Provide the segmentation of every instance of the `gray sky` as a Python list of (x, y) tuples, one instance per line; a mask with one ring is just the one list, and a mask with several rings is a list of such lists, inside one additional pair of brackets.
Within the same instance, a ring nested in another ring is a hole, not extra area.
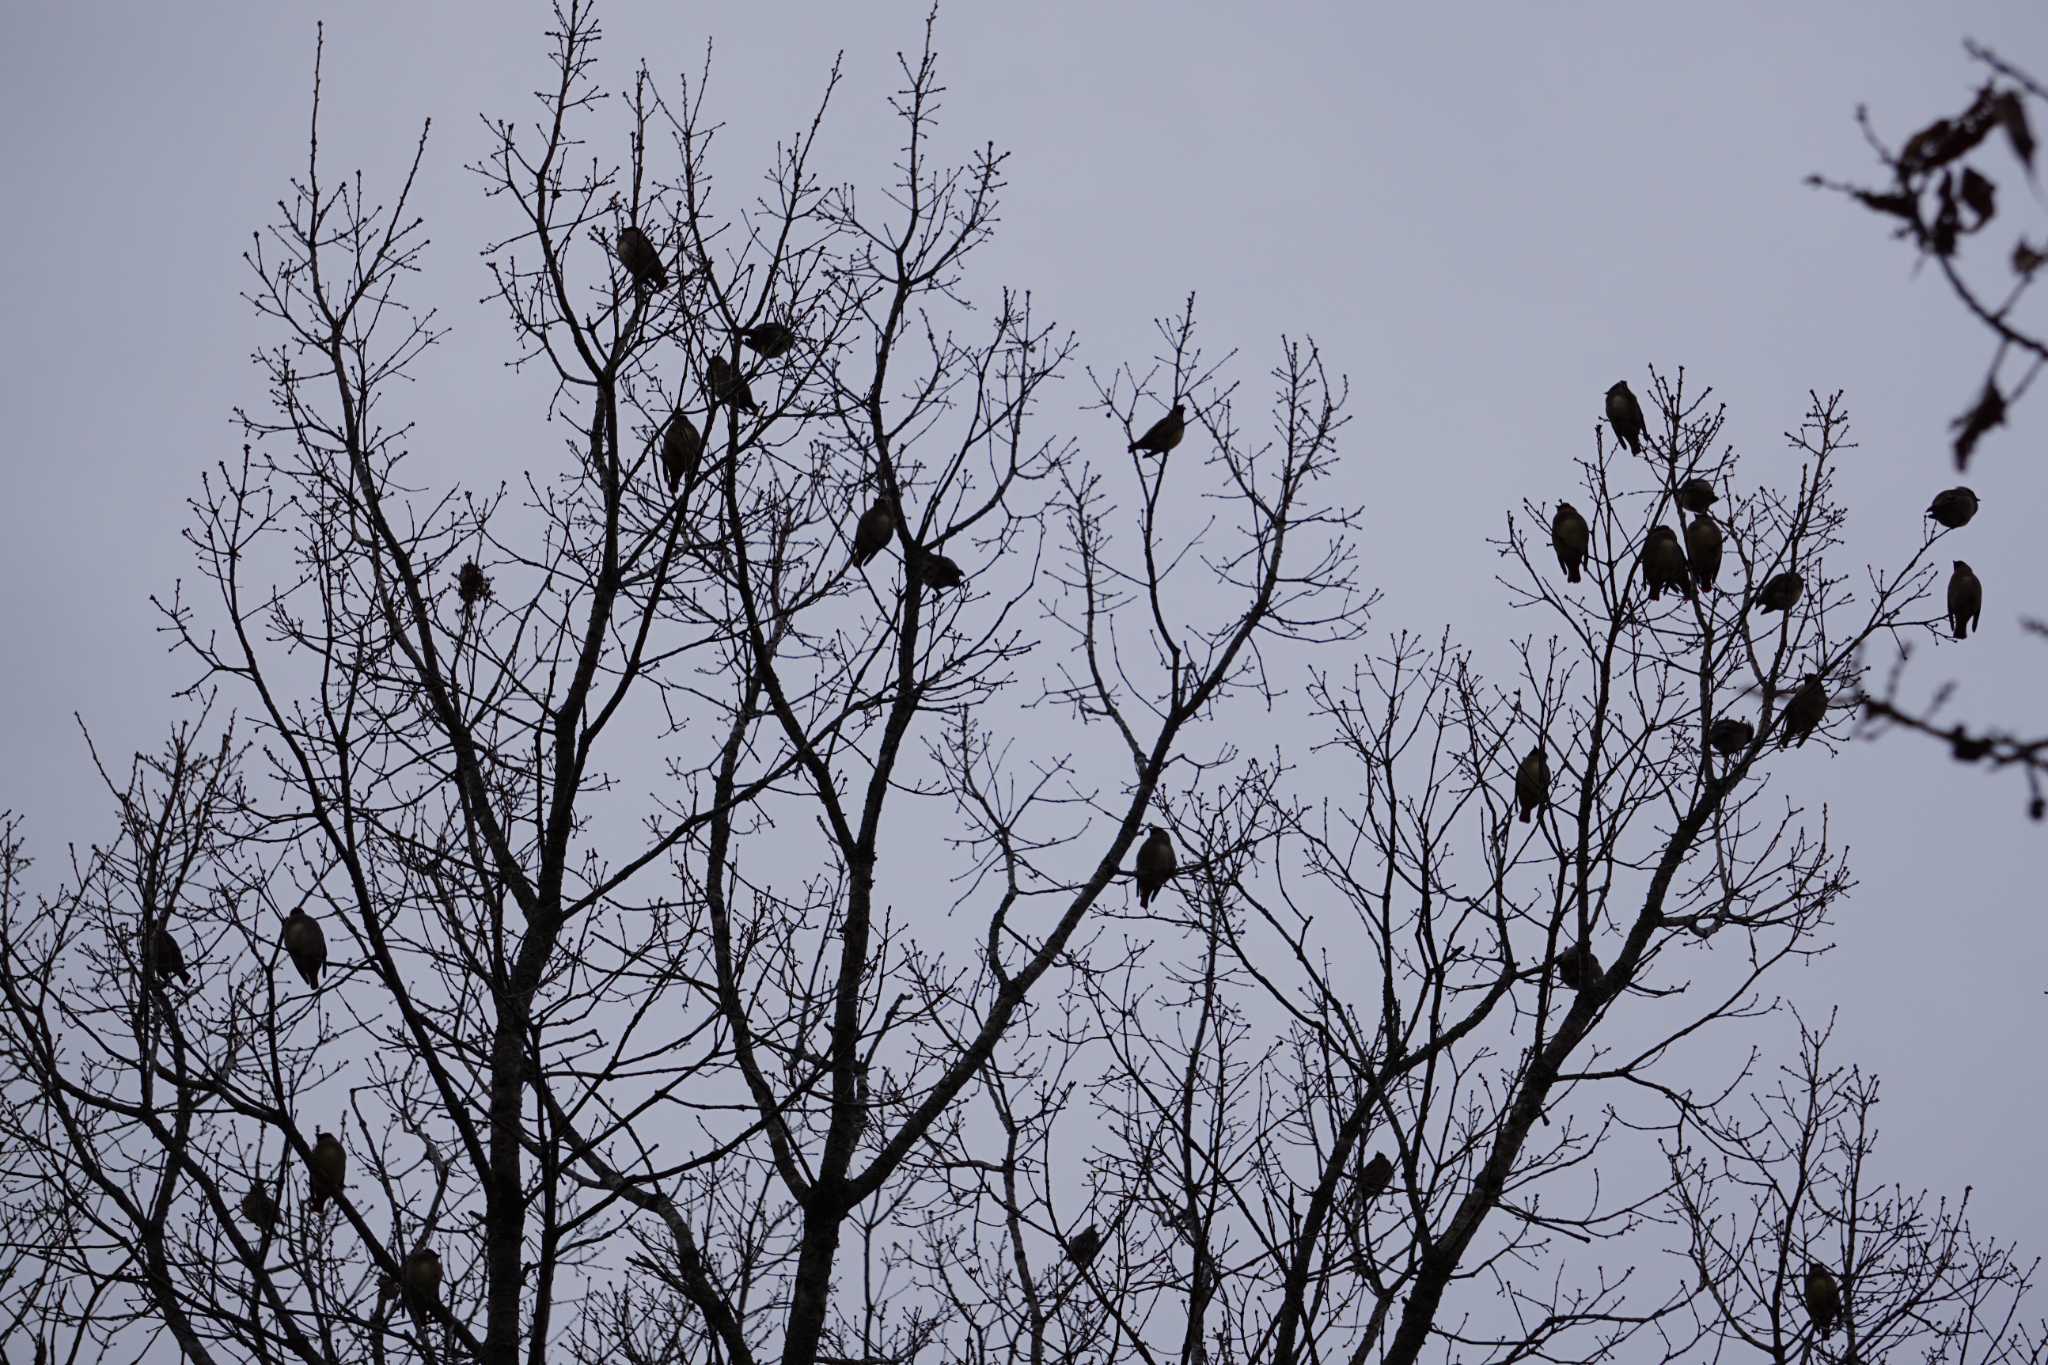
[[(952, 146), (992, 139), (1015, 152), (1005, 226), (978, 279), (1033, 287), (1041, 309), (1079, 329), (1082, 361), (1101, 370), (1154, 353), (1151, 320), (1197, 289), (1208, 346), (1241, 345), (1254, 388), (1279, 333), (1312, 333), (1354, 384), (1347, 464), (1368, 513), (1366, 578), (1389, 590), (1377, 627), (1452, 628), (1497, 665), (1499, 640), (1531, 627), (1507, 611), (1488, 546), (1510, 505), (1557, 496), (1615, 378), (1683, 365), (1730, 404), (1729, 438), (1759, 466), (1777, 458), (1812, 389), (1845, 389), (1861, 445), (1843, 468), (1853, 548), (1886, 563), (1915, 539), (1929, 493), (1951, 482), (1945, 426), (1971, 392), (1986, 351), (1945, 295), (1867, 215), (1800, 185), (1809, 170), (1861, 175), (1870, 164), (1851, 114), (1865, 100), (1893, 136), (1968, 97), (1965, 34), (2048, 68), (2048, 12), (2037, 1), (1660, 7), (1634, 1), (1570, 6), (957, 5), (940, 22)], [(7, 413), (12, 496), (0, 504), (0, 622), (10, 643), (0, 688), (0, 808), (22, 810), (46, 867), (108, 825), (71, 712), (116, 756), (162, 736), (188, 665), (166, 655), (148, 599), (189, 569), (178, 528), (201, 467), (237, 448), (230, 407), (262, 398), (246, 354), (264, 335), (244, 301), (240, 253), (302, 162), (315, 10), (292, 5), (76, 6), (17, 9), (0, 62), (9, 211), (0, 222), (0, 408)], [(1860, 877), (1835, 954), (1776, 983), (1811, 1014), (1842, 1004), (1838, 1052), (1884, 1073), (1887, 1172), (1911, 1184), (1977, 1187), (1983, 1231), (2028, 1235), (2048, 1221), (2038, 1169), (2039, 1088), (2012, 1084), (2003, 1041), (2041, 1036), (2047, 829), (2024, 822), (2021, 791), (1905, 741), (1828, 758), (1816, 747), (1782, 769), (1792, 791), (1829, 802)], [(328, 11), (328, 164), (391, 171), (426, 115), (435, 119), (420, 205), (434, 238), (425, 290), (456, 330), (421, 374), (419, 446), (438, 475), (489, 483), (549, 454), (515, 418), (546, 395), (501, 369), (506, 334), (474, 250), (503, 222), (461, 166), (483, 148), (478, 110), (524, 116), (542, 69), (542, 5), (340, 5)], [(660, 75), (698, 67), (707, 36), (719, 45), (711, 106), (729, 126), (720, 163), (733, 194), (808, 108), (837, 48), (849, 76), (825, 150), (834, 177), (885, 174), (897, 139), (880, 99), (896, 86), (893, 50), (918, 42), (919, 4), (700, 6), (615, 1), (606, 7), (606, 84), (619, 89), (642, 53)], [(1954, 673), (1974, 714), (2039, 717), (2044, 652), (2017, 637), (2019, 612), (2048, 613), (2032, 530), (2048, 497), (2039, 410), (1990, 439), (1970, 480), (1988, 503), (1962, 548), (1987, 585), (1984, 637), (1922, 659), (1921, 680)], [(1067, 424), (1099, 441), (1099, 417)]]

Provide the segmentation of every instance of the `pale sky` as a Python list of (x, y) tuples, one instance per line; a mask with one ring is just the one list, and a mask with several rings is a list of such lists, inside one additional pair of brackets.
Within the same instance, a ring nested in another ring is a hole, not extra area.
[[(1451, 628), (1496, 667), (1525, 623), (1508, 612), (1487, 539), (1524, 498), (1549, 501), (1587, 447), (1608, 384), (1683, 365), (1730, 405), (1728, 436), (1751, 461), (1770, 462), (1814, 390), (1844, 389), (1861, 447), (1843, 463), (1853, 548), (1887, 563), (1916, 538), (1930, 493), (1953, 482), (1945, 428), (1973, 391), (1987, 352), (1943, 291), (1869, 215), (1800, 184), (1812, 170), (1859, 177), (1871, 166), (1852, 114), (1865, 101), (1893, 137), (1965, 102), (1977, 76), (1960, 52), (1965, 35), (2048, 69), (2048, 9), (2037, 2), (1655, 5), (1632, 0), (1562, 6), (1102, 4), (953, 5), (938, 30), (953, 147), (991, 139), (1014, 152), (1003, 232), (978, 278), (1030, 287), (1098, 371), (1153, 354), (1152, 320), (1197, 290), (1207, 344), (1244, 348), (1243, 377), (1260, 380), (1280, 333), (1313, 334), (1354, 386), (1349, 469), (1367, 513), (1364, 577), (1388, 591), (1374, 630)], [(0, 808), (26, 812), (30, 845), (54, 874), (64, 845), (110, 828), (72, 711), (113, 755), (155, 743), (177, 716), (189, 664), (167, 656), (149, 600), (190, 570), (178, 529), (202, 467), (239, 447), (230, 408), (262, 401), (240, 254), (302, 163), (316, 9), (299, 5), (79, 5), (16, 7), (0, 59), (9, 211), (0, 220), (0, 411), (7, 413), (12, 495), (0, 503)], [(1976, 1187), (1980, 1230), (2042, 1246), (2048, 1195), (2038, 1177), (2043, 1099), (2013, 1052), (2044, 1032), (2048, 827), (2027, 824), (2019, 783), (1953, 765), (1937, 746), (1901, 739), (1830, 758), (1810, 747), (1782, 777), (1799, 797), (1825, 802), (1859, 879), (1832, 955), (1774, 979), (1810, 1015), (1842, 1007), (1836, 1052), (1885, 1076), (1883, 1174), (1912, 1186)], [(499, 1), (327, 7), (329, 164), (391, 172), (427, 116), (435, 122), (419, 203), (433, 239), (425, 290), (452, 328), (415, 397), (428, 470), (490, 484), (517, 468), (508, 397), (536, 391), (503, 369), (506, 333), (475, 251), (503, 222), (462, 167), (484, 147), (478, 111), (523, 115), (543, 72), (545, 7)], [(713, 7), (614, 1), (605, 7), (605, 82), (620, 89), (641, 54), (660, 75), (698, 68), (707, 37), (718, 45), (712, 97), (729, 181), (742, 182), (808, 110), (836, 50), (848, 76), (824, 151), (835, 178), (885, 176), (898, 137), (881, 101), (897, 85), (893, 51), (918, 42), (922, 5), (811, 3)], [(2047, 406), (1988, 439), (1968, 480), (1986, 500), (1966, 551), (1987, 592), (1982, 639), (1923, 653), (1918, 677), (1958, 676), (1971, 715), (2041, 719), (2045, 652), (2016, 631), (2020, 613), (2048, 614), (2034, 531), (2048, 502)], [(1092, 414), (1067, 426), (1099, 440)]]

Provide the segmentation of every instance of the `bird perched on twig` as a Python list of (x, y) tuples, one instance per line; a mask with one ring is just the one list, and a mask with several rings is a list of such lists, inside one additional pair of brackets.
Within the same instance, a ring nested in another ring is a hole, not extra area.
[(1942, 491), (1935, 496), (1925, 514), (1947, 529), (1959, 529), (1973, 518), (1979, 507), (1979, 498), (1968, 486), (1957, 486)]
[(664, 429), (661, 451), (661, 458), (668, 490), (673, 495), (686, 480), (694, 482), (704, 452), (704, 438), (684, 410), (677, 408)]
[(1957, 559), (1953, 564), (1952, 574), (1947, 586), (1947, 614), (1955, 640), (1964, 640), (1981, 615), (1982, 593), (1981, 581), (1966, 562)]
[(458, 573), (457, 584), (458, 599), (464, 611), (471, 610), (479, 601), (491, 596), (491, 582), (474, 560), (465, 560)]
[(322, 971), (327, 960), (327, 949), (323, 931), (317, 920), (306, 914), (302, 908), (294, 907), (284, 921), (280, 935), (282, 946), (309, 988), (317, 989)]
[(1133, 453), (1141, 452), (1163, 456), (1177, 446), (1184, 436), (1186, 427), (1186, 412), (1184, 403), (1175, 402), (1168, 413), (1156, 421), (1127, 448)]
[(1146, 906), (1175, 874), (1177, 867), (1176, 855), (1169, 836), (1162, 827), (1151, 824), (1147, 838), (1136, 855), (1134, 876), (1137, 883), (1141, 908)]
[(1618, 439), (1629, 446), (1632, 453), (1641, 455), (1645, 424), (1643, 412), (1637, 399), (1625, 381), (1618, 381), (1607, 390), (1605, 398), (1605, 409), (1608, 421)]
[(636, 225), (629, 224), (620, 230), (616, 248), (617, 257), (628, 272), (636, 286), (651, 285), (656, 288), (666, 288), (669, 281), (668, 273), (659, 252), (645, 232)]
[(1097, 1227), (1091, 1224), (1081, 1232), (1064, 1241), (1063, 1247), (1069, 1260), (1079, 1268), (1086, 1269), (1101, 1251), (1102, 1237)]
[(1753, 741), (1755, 736), (1754, 727), (1749, 723), (1738, 718), (1724, 717), (1713, 721), (1707, 732), (1708, 745), (1716, 752), (1724, 756), (1731, 756), (1745, 750)]
[(1694, 515), (1706, 513), (1719, 496), (1708, 479), (1696, 476), (1685, 480), (1675, 492), (1675, 501), (1680, 510)]
[(159, 923), (150, 930), (147, 941), (146, 975), (159, 984), (171, 977), (183, 983), (189, 983), (190, 977), (179, 944), (164, 925)]
[(1575, 992), (1585, 991), (1597, 982), (1603, 970), (1589, 943), (1580, 942), (1559, 953), (1554, 963), (1557, 977), (1561, 985)]
[(959, 565), (947, 555), (913, 545), (908, 562), (908, 571), (914, 581), (936, 593), (960, 586), (966, 579)]
[(1841, 1314), (1842, 1305), (1839, 1285), (1828, 1268), (1817, 1262), (1810, 1262), (1804, 1275), (1803, 1293), (1804, 1303), (1818, 1336), (1824, 1338), (1830, 1335)]
[(437, 1252), (422, 1243), (408, 1254), (401, 1266), (401, 1282), (408, 1308), (415, 1320), (424, 1322), (430, 1307), (438, 1302), (443, 1276), (443, 1267)]
[(1758, 594), (1757, 601), (1761, 612), (1788, 612), (1802, 595), (1804, 584), (1802, 576), (1792, 571), (1786, 571), (1775, 575), (1765, 583)]
[(1828, 696), (1820, 674), (1808, 673), (1799, 687), (1785, 705), (1780, 718), (1781, 731), (1779, 741), (1779, 748), (1790, 747), (1795, 741), (1802, 745), (1817, 727), (1827, 711)]
[(1514, 781), (1514, 790), (1521, 822), (1530, 823), (1536, 810), (1547, 805), (1551, 780), (1544, 743), (1540, 739), (1518, 765)]
[(1663, 590), (1669, 588), (1680, 592), (1689, 597), (1693, 595), (1690, 571), (1676, 532), (1672, 528), (1660, 524), (1651, 529), (1639, 557), (1640, 568), (1652, 601), (1658, 600)]
[(1708, 515), (1702, 513), (1695, 516), (1686, 529), (1685, 548), (1694, 583), (1699, 590), (1711, 592), (1714, 588), (1723, 556), (1723, 535), (1717, 523)]
[(864, 566), (878, 555), (888, 544), (895, 530), (895, 519), (885, 496), (878, 495), (870, 506), (859, 518), (853, 542), (851, 562), (856, 567)]
[(1569, 502), (1560, 502), (1551, 525), (1552, 545), (1569, 583), (1581, 582), (1581, 569), (1589, 551), (1590, 533), (1588, 524), (1581, 513)]
[(1389, 1188), (1394, 1174), (1394, 1164), (1384, 1153), (1376, 1153), (1359, 1170), (1357, 1184), (1357, 1195), (1363, 1202), (1378, 1198)]
[(251, 1187), (240, 1202), (240, 1212), (249, 1223), (265, 1234), (274, 1232), (279, 1216), (279, 1210), (275, 1201), (261, 1183)]
[(706, 374), (707, 384), (715, 401), (730, 405), (742, 411), (756, 414), (759, 410), (747, 379), (722, 355), (713, 355), (708, 362)]
[(317, 1214), (329, 1198), (340, 1195), (345, 1182), (347, 1159), (346, 1153), (335, 1135), (316, 1129), (316, 1141), (308, 1157), (309, 1185), (308, 1207)]
[(795, 343), (796, 335), (790, 327), (778, 322), (767, 322), (742, 330), (739, 335), (742, 343), (766, 359), (775, 360), (788, 352)]

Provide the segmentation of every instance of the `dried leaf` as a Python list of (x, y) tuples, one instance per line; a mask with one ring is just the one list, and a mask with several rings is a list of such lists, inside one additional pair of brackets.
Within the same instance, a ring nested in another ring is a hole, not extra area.
[(1954, 254), (1960, 227), (1960, 214), (1955, 201), (1953, 177), (1944, 172), (1939, 188), (1939, 209), (1928, 234), (1927, 247), (1933, 254), (1945, 258)]
[(1984, 392), (1971, 410), (1953, 421), (1951, 425), (1958, 432), (1953, 446), (1959, 470), (1965, 468), (1977, 442), (1985, 433), (2004, 424), (2006, 413), (2006, 405), (1994, 382), (1988, 380)]
[(2017, 91), (2009, 90), (1998, 96), (1995, 103), (1998, 120), (2004, 127), (2013, 150), (2026, 168), (2030, 177), (2033, 173), (2033, 156), (2036, 144), (2029, 126), (2022, 95)]
[(2031, 247), (2023, 238), (2016, 242), (2012, 256), (2012, 269), (2023, 278), (2030, 278), (2041, 265), (2048, 262), (2048, 249)]
[(1974, 231), (1983, 227), (1994, 216), (1996, 185), (1972, 167), (1965, 167), (1962, 173), (1959, 190), (1960, 199), (1976, 216), (1977, 221), (1970, 230)]
[(1855, 192), (1857, 199), (1867, 207), (1877, 212), (1908, 219), (1913, 217), (1917, 201), (1914, 195), (1904, 192), (1885, 194), (1860, 190)]

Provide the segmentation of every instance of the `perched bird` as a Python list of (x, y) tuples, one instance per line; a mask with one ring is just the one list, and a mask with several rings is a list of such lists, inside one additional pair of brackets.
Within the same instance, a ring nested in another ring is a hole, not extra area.
[(1547, 805), (1551, 779), (1544, 745), (1540, 739), (1519, 764), (1514, 778), (1514, 790), (1521, 822), (1528, 823), (1536, 810)]
[(1692, 477), (1683, 482), (1675, 492), (1675, 501), (1680, 510), (1697, 515), (1706, 513), (1719, 496), (1710, 481), (1702, 477)]
[(1134, 875), (1138, 886), (1140, 906), (1145, 908), (1177, 870), (1176, 855), (1170, 838), (1161, 826), (1148, 826), (1148, 837), (1136, 855)]
[(473, 560), (465, 560), (458, 573), (457, 588), (458, 598), (465, 612), (474, 607), (477, 602), (491, 596), (491, 581)]
[(1379, 1197), (1389, 1188), (1394, 1172), (1393, 1162), (1383, 1153), (1376, 1153), (1360, 1169), (1357, 1182), (1357, 1192), (1360, 1199), (1368, 1201)]
[(710, 358), (707, 368), (707, 383), (715, 401), (728, 404), (746, 412), (759, 412), (747, 379), (722, 356), (715, 355)]
[(240, 1212), (249, 1223), (265, 1234), (274, 1232), (279, 1216), (278, 1206), (265, 1187), (259, 1184), (251, 1187), (240, 1201)]
[(1554, 964), (1559, 984), (1575, 992), (1585, 991), (1596, 983), (1603, 969), (1587, 942), (1581, 942), (1558, 954)]
[(1967, 524), (1975, 515), (1979, 506), (1978, 496), (1968, 486), (1957, 486), (1942, 491), (1934, 497), (1925, 515), (1932, 518), (1945, 528), (1957, 529)]
[(345, 1182), (347, 1158), (345, 1151), (336, 1136), (317, 1129), (316, 1141), (308, 1158), (309, 1182), (308, 1207), (317, 1214), (328, 1198), (339, 1195)]
[(1828, 1268), (1817, 1262), (1810, 1262), (1805, 1272), (1803, 1290), (1804, 1303), (1818, 1335), (1823, 1338), (1829, 1336), (1840, 1317), (1842, 1308), (1840, 1289), (1835, 1278)]
[(666, 288), (670, 280), (660, 254), (646, 234), (636, 225), (630, 224), (621, 229), (617, 243), (616, 254), (636, 285)]
[(1947, 588), (1947, 613), (1955, 640), (1964, 640), (1981, 615), (1982, 593), (1981, 582), (1966, 562), (1956, 559)]
[(1667, 526), (1659, 525), (1652, 528), (1640, 554), (1640, 568), (1652, 601), (1657, 600), (1664, 589), (1671, 588), (1691, 597), (1693, 591), (1685, 553), (1674, 530)]
[(1177, 446), (1184, 437), (1186, 426), (1186, 413), (1184, 404), (1176, 402), (1168, 413), (1156, 421), (1128, 447), (1130, 452), (1142, 452), (1163, 456)]
[(1066, 1255), (1077, 1267), (1085, 1269), (1098, 1255), (1102, 1245), (1102, 1235), (1093, 1224), (1067, 1240), (1063, 1243)]
[(909, 572), (914, 581), (936, 593), (960, 586), (966, 579), (959, 565), (946, 555), (914, 545), (908, 564)]
[(430, 1247), (422, 1244), (409, 1253), (401, 1265), (401, 1281), (409, 1309), (416, 1319), (425, 1319), (428, 1306), (438, 1303), (443, 1276), (443, 1267), (437, 1252)]
[(1686, 527), (1685, 548), (1694, 583), (1701, 591), (1713, 591), (1723, 556), (1723, 535), (1717, 523), (1708, 515), (1700, 513)]
[(1779, 748), (1789, 747), (1796, 741), (1802, 745), (1824, 717), (1828, 703), (1828, 696), (1820, 674), (1807, 673), (1802, 683), (1785, 705), (1780, 717), (1781, 730)]
[(742, 343), (766, 359), (777, 359), (789, 351), (795, 342), (796, 336), (793, 330), (784, 324), (776, 322), (768, 322), (743, 330), (739, 335)]
[(165, 926), (158, 924), (149, 933), (146, 972), (159, 983), (169, 977), (184, 983), (189, 983), (190, 977), (178, 943)]
[(668, 489), (672, 495), (685, 480), (694, 481), (704, 452), (704, 438), (687, 415), (680, 408), (673, 413), (662, 434), (661, 459)]
[(1786, 571), (1775, 575), (1764, 584), (1758, 595), (1757, 601), (1762, 612), (1788, 612), (1801, 596), (1804, 585), (1803, 578), (1796, 572)]
[(1618, 381), (1605, 394), (1605, 409), (1608, 420), (1617, 438), (1629, 446), (1633, 454), (1641, 455), (1645, 426), (1644, 415), (1637, 399), (1625, 381)]
[(1716, 752), (1725, 756), (1731, 756), (1745, 750), (1753, 742), (1755, 735), (1754, 727), (1746, 721), (1729, 717), (1724, 717), (1713, 721), (1707, 732), (1708, 745)]
[(295, 906), (285, 919), (281, 932), (282, 945), (309, 988), (317, 989), (322, 971), (327, 960), (327, 949), (323, 932), (318, 921)]
[(1587, 556), (1590, 542), (1590, 529), (1582, 514), (1569, 502), (1560, 502), (1552, 523), (1551, 532), (1553, 547), (1569, 583), (1581, 582), (1581, 568)]
[(857, 524), (852, 549), (852, 565), (864, 566), (879, 554), (888, 544), (895, 530), (895, 518), (885, 497), (877, 496), (873, 503), (862, 515)]

